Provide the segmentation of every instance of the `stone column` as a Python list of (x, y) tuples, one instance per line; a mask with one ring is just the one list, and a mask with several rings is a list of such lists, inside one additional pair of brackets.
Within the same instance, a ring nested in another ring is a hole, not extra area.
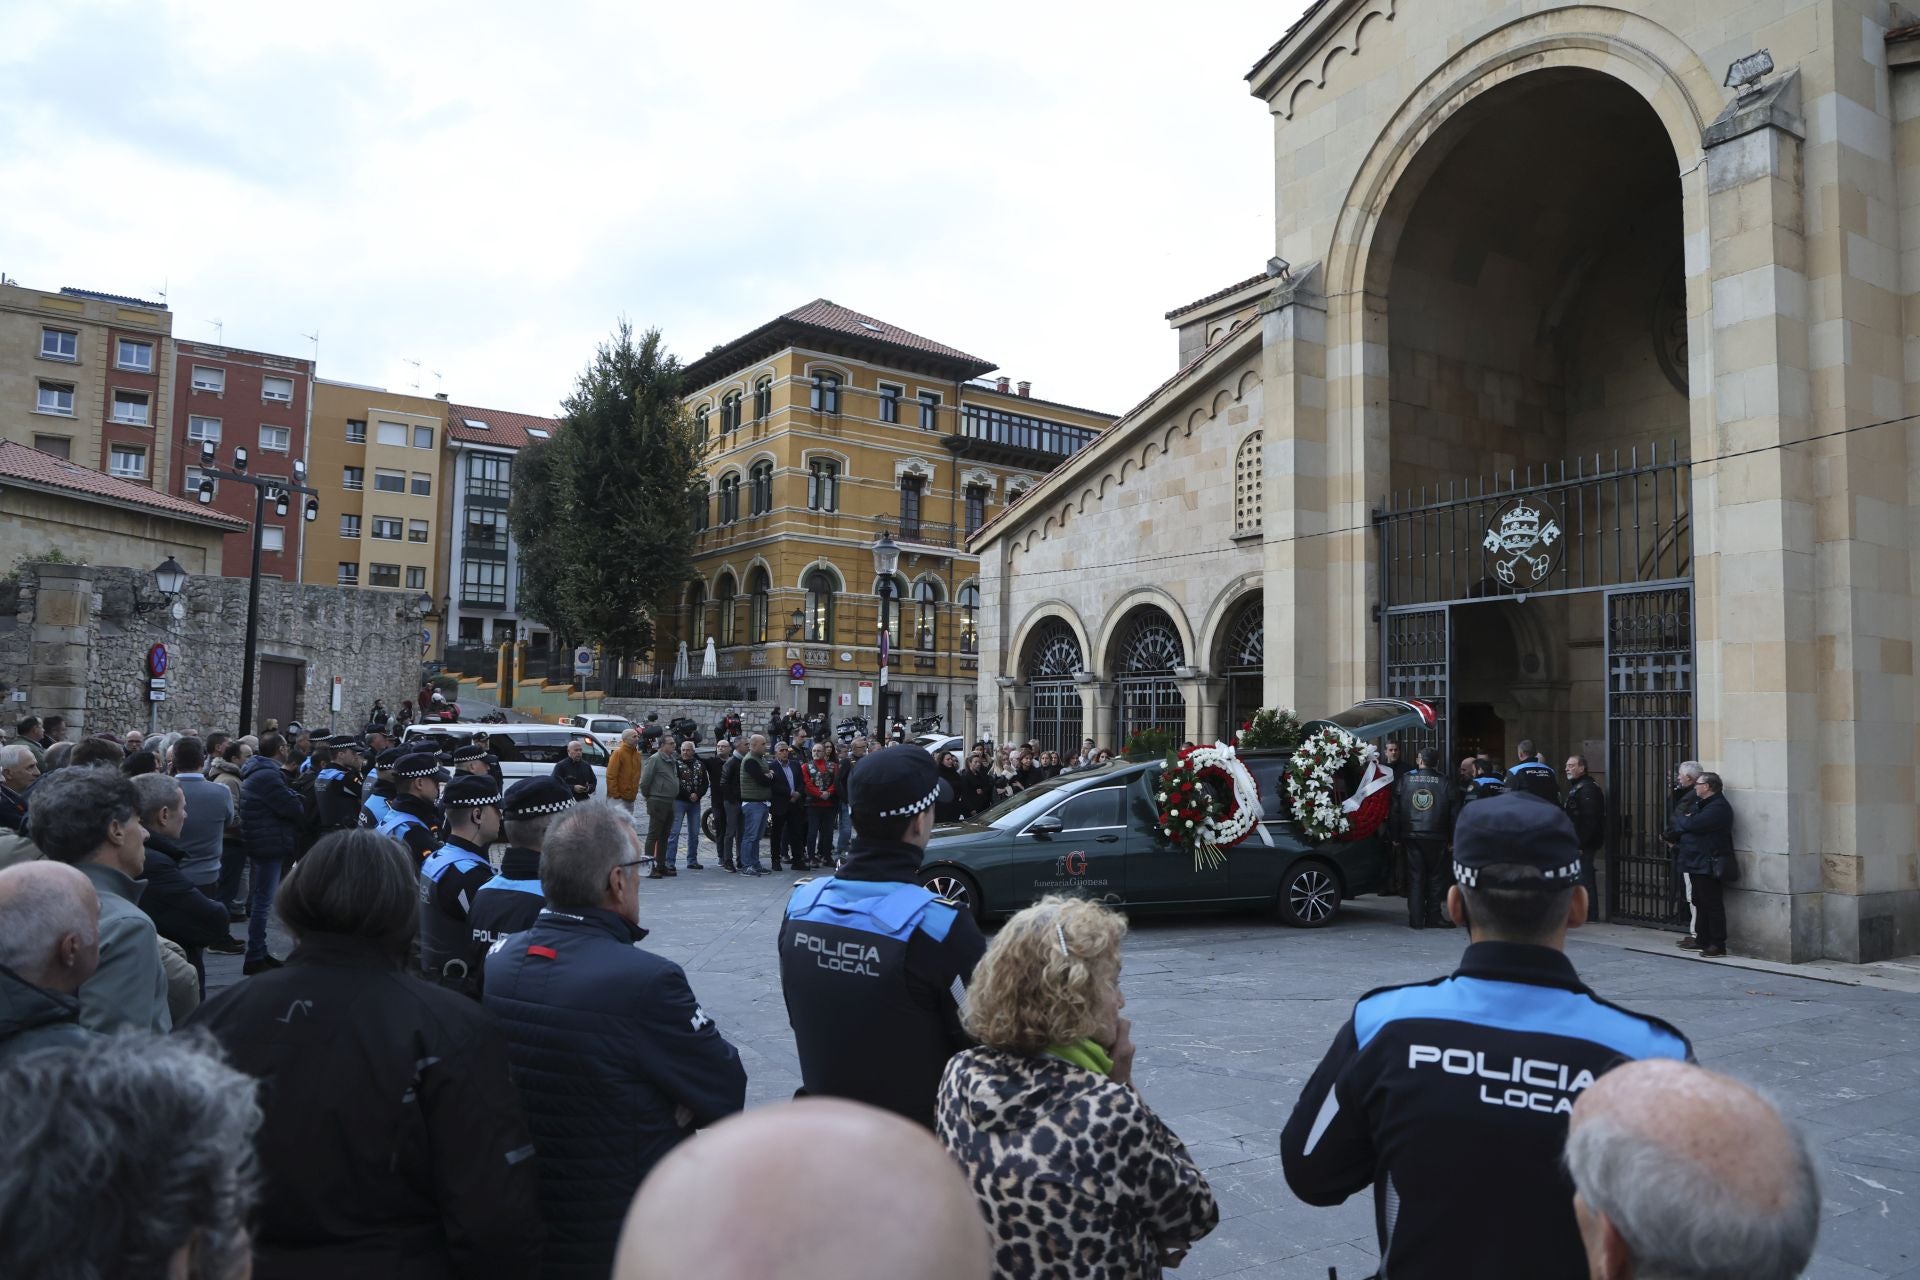
[(1796, 112), (1796, 79), (1791, 74), (1750, 98), (1739, 100), (1706, 129), (1707, 273), (1712, 299), (1704, 322), (1705, 356), (1692, 367), (1711, 378), (1711, 416), (1696, 415), (1693, 428), (1697, 663), (1699, 679), (1699, 757), (1722, 774), (1739, 818), (1735, 833), (1744, 873), (1740, 886), (1726, 893), (1733, 948), (1787, 961), (1820, 955), (1820, 731), (1816, 700), (1813, 477), (1806, 448), (1789, 447), (1809, 433), (1806, 243), (1802, 226), (1801, 147), (1804, 131)]
[(1097, 746), (1107, 746), (1118, 756), (1125, 744), (1108, 740), (1115, 730), (1115, 687), (1113, 683), (1095, 680), (1090, 673), (1081, 673), (1086, 678), (1076, 677), (1083, 705), (1083, 736), (1092, 738)]
[(41, 562), (35, 566), (37, 580), (31, 636), (30, 692), (35, 713), (42, 716), (63, 715), (73, 738), (83, 737), (89, 728), (88, 701), (95, 571), (88, 567)]
[(1226, 687), (1225, 679), (1210, 676), (1196, 669), (1188, 668), (1192, 675), (1177, 677), (1176, 682), (1186, 703), (1186, 737), (1197, 744), (1210, 745), (1223, 735), (1223, 708), (1221, 703)]
[(1263, 472), (1264, 623), (1267, 647), (1263, 699), (1267, 706), (1317, 708), (1326, 702), (1329, 674), (1327, 654), (1327, 549), (1322, 535), (1327, 528), (1326, 306), (1318, 291), (1319, 267), (1310, 266), (1294, 279), (1279, 284), (1261, 305), (1263, 332)]

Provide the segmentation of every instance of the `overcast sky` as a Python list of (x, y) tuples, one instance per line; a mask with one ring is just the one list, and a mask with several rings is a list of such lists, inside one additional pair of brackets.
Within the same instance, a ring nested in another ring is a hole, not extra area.
[(846, 2), (813, 8), (746, 0), (700, 4), (566, 3), (92, 4), (3, 0), (0, 32), (0, 271), (28, 287), (75, 285), (170, 301), (176, 336), (238, 346), (309, 356), (318, 331), (321, 375), (526, 412), (551, 413), (617, 318), (660, 328), (683, 361), (820, 295), (992, 360), (1043, 397), (1119, 412), (1173, 371), (1176, 347), (1163, 312), (1259, 269), (1272, 250), (1271, 124), (1242, 77), (1303, 6), (1302, 1), (1123, 4)]

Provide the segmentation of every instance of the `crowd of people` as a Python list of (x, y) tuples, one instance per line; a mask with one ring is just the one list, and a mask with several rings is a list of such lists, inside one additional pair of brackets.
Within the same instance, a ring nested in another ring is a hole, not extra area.
[[(1127, 921), (1098, 902), (1049, 896), (986, 936), (970, 912), (918, 885), (918, 868), (956, 771), (917, 746), (776, 742), (757, 732), (719, 751), (720, 795), (695, 744), (636, 729), (617, 748), (603, 797), (565, 771), (501, 787), (482, 751), (457, 762), (359, 737), (241, 740), (232, 785), (208, 767), (216, 735), (35, 745), (0, 761), (18, 832), (0, 874), (0, 1139), (0, 1274), (63, 1277), (543, 1276), (548, 1277), (1124, 1278), (1158, 1276), (1218, 1226), (1221, 1205), (1189, 1149), (1149, 1103), (1121, 978)], [(1448, 818), (1443, 914), (1471, 939), (1452, 975), (1362, 995), (1298, 1099), (1279, 1141), (1287, 1187), (1310, 1206), (1373, 1194), (1383, 1274), (1786, 1278), (1812, 1255), (1820, 1200), (1805, 1139), (1753, 1089), (1698, 1067), (1680, 1030), (1609, 1003), (1580, 982), (1564, 946), (1588, 912), (1582, 833), (1561, 804), (1483, 789)], [(749, 1063), (702, 1004), (681, 967), (645, 947), (640, 879), (674, 874), (673, 832), (694, 830), (705, 800), (735, 834), (719, 860), (749, 874), (771, 829), (770, 857), (827, 870), (790, 890), (773, 943), (803, 1084), (795, 1100), (744, 1111)], [(239, 907), (224, 871), (234, 846), (251, 880), (249, 930), (271, 910), (296, 942), (284, 961), (249, 950), (245, 979), (203, 1000), (202, 957)], [(1695, 803), (1676, 817), (1676, 842), (1722, 830), (1718, 780), (1695, 773)], [(818, 1207), (821, 1187), (860, 1209), (860, 1229)], [(1714, 937), (1709, 895), (1695, 891), (1701, 938)]]

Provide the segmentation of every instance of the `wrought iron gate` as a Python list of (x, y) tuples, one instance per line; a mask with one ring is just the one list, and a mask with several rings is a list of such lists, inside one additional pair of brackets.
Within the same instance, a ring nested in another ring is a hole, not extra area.
[(1028, 737), (1039, 740), (1043, 751), (1059, 751), (1064, 758), (1079, 753), (1082, 736), (1083, 704), (1077, 685), (1070, 681), (1034, 681), (1030, 686), (1031, 696)]
[(1433, 705), (1436, 721), (1431, 729), (1401, 734), (1401, 759), (1412, 762), (1419, 750), (1431, 748), (1439, 752), (1438, 770), (1443, 777), (1451, 777), (1453, 765), (1448, 758), (1450, 715), (1449, 680), (1450, 660), (1450, 609), (1444, 607), (1397, 611), (1386, 615), (1382, 692), (1387, 697), (1420, 700)]
[(1694, 679), (1691, 587), (1684, 584), (1655, 589), (1610, 591), (1606, 609), (1606, 642), (1609, 817), (1613, 841), (1607, 878), (1610, 918), (1665, 927), (1675, 926), (1683, 914), (1669, 846), (1661, 839), (1677, 768), (1694, 750)]

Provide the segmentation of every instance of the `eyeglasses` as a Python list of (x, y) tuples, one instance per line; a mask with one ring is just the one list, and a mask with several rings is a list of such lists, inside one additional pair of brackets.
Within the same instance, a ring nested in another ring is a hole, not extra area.
[(646, 858), (616, 863), (614, 869), (621, 870), (644, 865), (651, 860)]

